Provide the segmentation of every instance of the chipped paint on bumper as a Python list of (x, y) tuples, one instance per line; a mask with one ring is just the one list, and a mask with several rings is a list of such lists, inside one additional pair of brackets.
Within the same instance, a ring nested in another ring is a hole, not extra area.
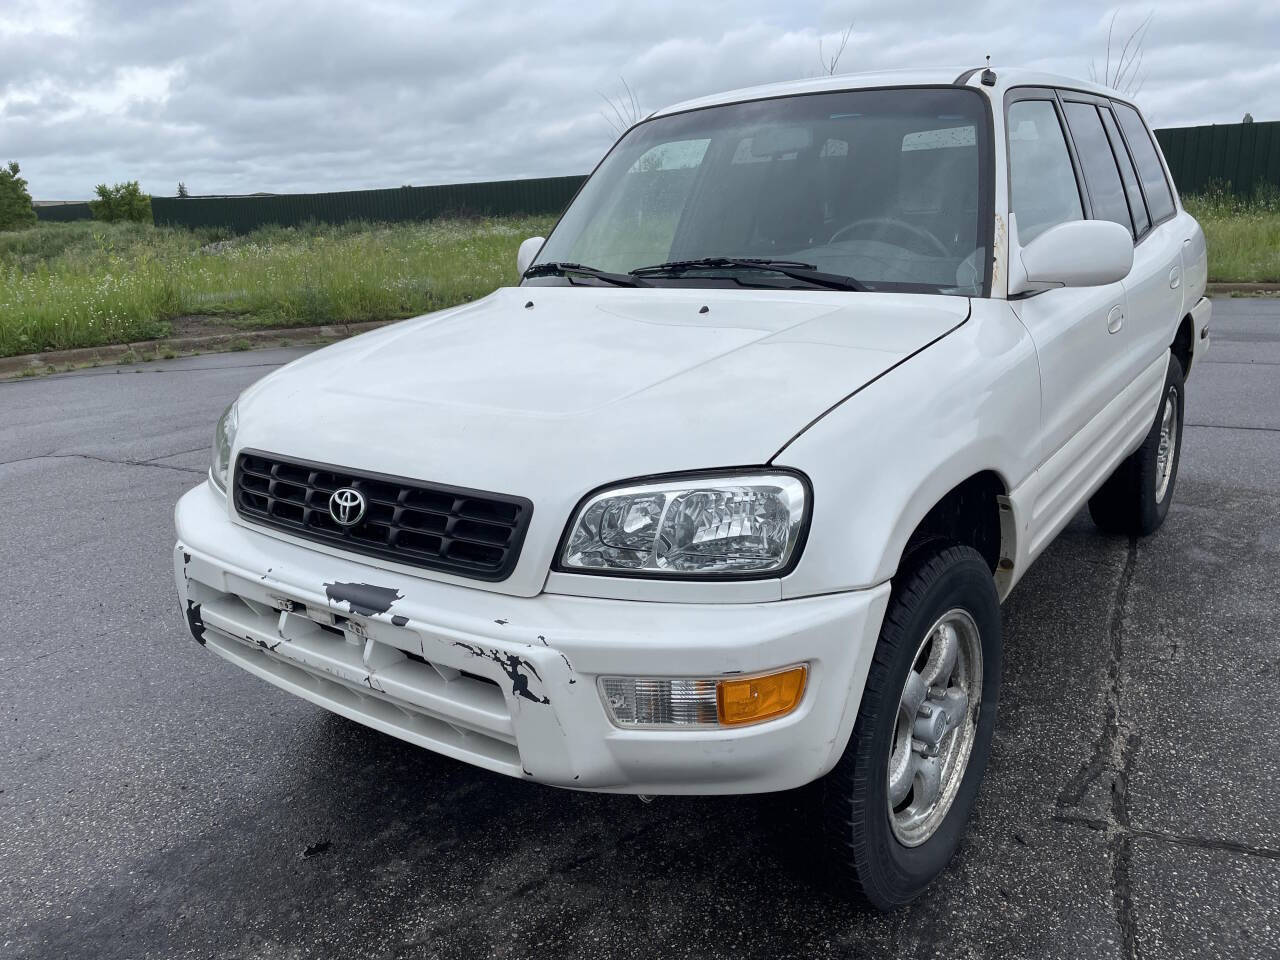
[[(186, 494), (176, 508), (175, 574), (181, 606), (207, 649), (288, 691), (378, 730), (490, 770), (568, 788), (646, 794), (750, 793), (795, 788), (833, 767), (848, 738), (888, 597), (888, 586), (810, 598), (754, 604), (656, 603), (543, 594), (525, 599), (394, 573), (310, 550), (229, 521), (222, 497), (205, 483)], [(596, 688), (599, 675), (705, 676), (762, 671), (800, 661), (810, 664), (810, 682), (800, 708), (782, 719), (740, 729), (622, 730), (610, 722)]]

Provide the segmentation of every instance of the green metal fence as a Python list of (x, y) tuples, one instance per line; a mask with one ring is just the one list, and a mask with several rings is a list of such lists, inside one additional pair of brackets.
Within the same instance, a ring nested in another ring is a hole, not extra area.
[(1201, 192), (1213, 181), (1228, 184), (1235, 193), (1249, 195), (1260, 180), (1280, 186), (1280, 121), (1271, 121), (1163, 129), (1155, 131), (1180, 193), (1186, 194)]
[(581, 176), (561, 177), (391, 189), (252, 197), (206, 198), (151, 198), (155, 224), (194, 227), (224, 227), (240, 233), (270, 224), (292, 226), (311, 221), (338, 223), (355, 220), (387, 222), (426, 220), (448, 215), (469, 216), (493, 216), (519, 214), (553, 214), (561, 212), (585, 178)]
[(65, 222), (92, 219), (93, 215), (89, 202), (36, 206), (35, 210), (39, 221), (54, 222)]
[[(390, 189), (251, 197), (187, 198), (151, 197), (155, 224), (189, 227), (223, 227), (241, 233), (270, 224), (291, 226), (310, 221), (338, 223), (354, 220), (389, 222), (427, 220), (443, 216), (494, 216), (518, 214), (559, 214), (583, 182), (584, 176), (557, 177)], [(1181, 194), (1201, 192), (1213, 181), (1228, 184), (1236, 193), (1249, 194), (1260, 180), (1280, 186), (1280, 121), (1160, 129), (1155, 131)], [(67, 221), (92, 218), (89, 203), (36, 207), (40, 221)]]

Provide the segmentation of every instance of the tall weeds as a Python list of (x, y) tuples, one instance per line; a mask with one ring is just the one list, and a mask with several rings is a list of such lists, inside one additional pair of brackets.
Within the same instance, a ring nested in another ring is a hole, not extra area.
[(242, 326), (303, 325), (402, 318), (478, 298), (501, 285), (515, 282), (515, 252), (523, 238), (548, 232), (552, 220), (542, 217), (397, 224), (310, 225), (298, 228), (267, 228), (238, 238), (217, 230), (194, 231), (128, 223), (47, 223), (25, 230), (0, 233), (0, 356), (162, 337), (175, 317), (213, 314)]

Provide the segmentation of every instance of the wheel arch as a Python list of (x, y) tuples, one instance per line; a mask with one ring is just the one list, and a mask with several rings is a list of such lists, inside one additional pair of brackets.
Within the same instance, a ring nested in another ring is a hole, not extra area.
[(911, 529), (898, 555), (895, 575), (919, 553), (934, 544), (958, 544), (971, 547), (981, 554), (991, 570), (1002, 600), (1012, 587), (1014, 559), (1017, 555), (1017, 529), (1007, 483), (997, 470), (986, 468), (973, 473), (952, 486), (920, 511), (920, 503), (927, 503), (928, 497), (915, 501), (917, 518), (899, 525), (899, 529)]
[(1170, 345), (1170, 350), (1180, 363), (1184, 378), (1189, 374), (1194, 357), (1195, 348), (1194, 325), (1192, 316), (1189, 312), (1181, 320), (1173, 340)]

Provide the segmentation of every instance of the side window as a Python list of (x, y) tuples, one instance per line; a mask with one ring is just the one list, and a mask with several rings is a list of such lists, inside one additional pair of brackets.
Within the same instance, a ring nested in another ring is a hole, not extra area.
[(1150, 222), (1138, 182), (1138, 178), (1132, 162), (1111, 110), (1104, 108), (1099, 109), (1118, 166), (1120, 170), (1130, 211), (1136, 230), (1136, 236), (1140, 238), (1150, 229)]
[(1128, 141), (1146, 197), (1152, 219), (1157, 223), (1173, 215), (1175, 211), (1174, 200), (1155, 146), (1147, 129), (1137, 110), (1126, 104), (1116, 102), (1114, 106), (1119, 123)]
[(1097, 108), (1090, 103), (1066, 102), (1065, 108), (1066, 117), (1083, 171), (1091, 203), (1094, 218), (1112, 220), (1126, 227), (1133, 236), (1134, 229), (1120, 176)]
[(1011, 210), (1016, 216), (1019, 240), (1023, 245), (1049, 228), (1065, 222), (1084, 218), (1078, 187), (1066, 143), (1053, 102), (1048, 100), (1022, 100), (1009, 105), (1007, 121), (1011, 201)]

